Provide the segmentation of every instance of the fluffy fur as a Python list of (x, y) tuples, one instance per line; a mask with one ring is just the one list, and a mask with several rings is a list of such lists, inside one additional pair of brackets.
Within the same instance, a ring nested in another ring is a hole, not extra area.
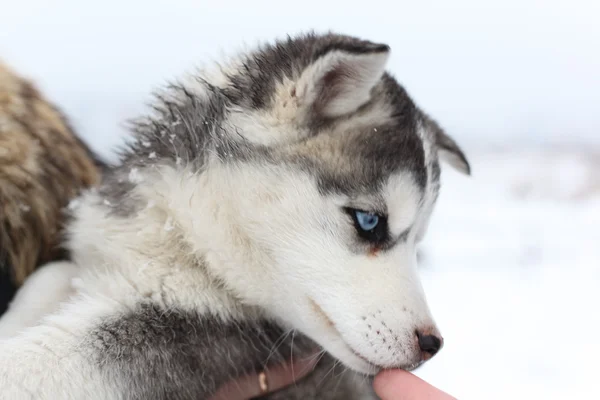
[(4, 283), (19, 286), (36, 267), (49, 261), (65, 257), (59, 245), (60, 233), (64, 218), (62, 208), (83, 189), (99, 182), (99, 161), (95, 159), (87, 147), (75, 134), (62, 114), (28, 81), (20, 77), (0, 62), (0, 268), (5, 276), (1, 277)]
[[(414, 102), (385, 68), (389, 47), (338, 34), (308, 34), (263, 46), (213, 70), (193, 72), (159, 92), (151, 113), (134, 124), (135, 141), (123, 152), (121, 164), (108, 174), (99, 189), (84, 194), (69, 226), (68, 246), (77, 272), (60, 307), (0, 345), (0, 397), (13, 399), (35, 394), (36, 398), (139, 399), (205, 399), (220, 385), (233, 378), (294, 357), (306, 357), (315, 346), (325, 351), (314, 372), (301, 382), (269, 397), (273, 399), (360, 399), (373, 396), (369, 377), (383, 368), (415, 368), (430, 357), (419, 346), (418, 335), (440, 335), (429, 310), (416, 271), (416, 243), (423, 236), (439, 190), (439, 155), (445, 154), (462, 171), (470, 170), (461, 149)], [(352, 216), (352, 208), (377, 213), (385, 223), (375, 237), (360, 230)]]

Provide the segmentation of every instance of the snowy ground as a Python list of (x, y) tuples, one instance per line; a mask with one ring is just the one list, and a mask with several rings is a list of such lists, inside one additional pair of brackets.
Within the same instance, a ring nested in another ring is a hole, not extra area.
[[(447, 341), (444, 350), (417, 373), (461, 399), (600, 399), (598, 377), (600, 313), (595, 309), (600, 303), (600, 131), (600, 26), (597, 22), (600, 3), (596, 0), (509, 0), (480, 2), (476, 0), (368, 1), (368, 5), (307, 0), (290, 12), (278, 0), (269, 5), (261, 1), (202, 2), (197, 0), (159, 1), (108, 0), (101, 2), (22, 0), (1, 5), (0, 57), (39, 82), (43, 90), (63, 107), (88, 142), (106, 157), (123, 138), (118, 123), (137, 114), (150, 89), (202, 60), (215, 59), (221, 50), (237, 49), (241, 41), (250, 43), (310, 28), (333, 29), (387, 42), (392, 46), (391, 68), (425, 110), (430, 111), (466, 149), (473, 166), (473, 177), (466, 178), (446, 168), (443, 173), (444, 187), (424, 246), (423, 273), (430, 303)], [(556, 146), (567, 141), (571, 147)]]
[(473, 178), (465, 178), (446, 169), (441, 197), (424, 247), (423, 276), (431, 305), (446, 338), (446, 347), (433, 362), (426, 364), (418, 374), (463, 399), (600, 399), (597, 362), (600, 355), (600, 344), (596, 338), (600, 325), (600, 314), (597, 310), (600, 300), (600, 153), (561, 149), (522, 151), (473, 154)]

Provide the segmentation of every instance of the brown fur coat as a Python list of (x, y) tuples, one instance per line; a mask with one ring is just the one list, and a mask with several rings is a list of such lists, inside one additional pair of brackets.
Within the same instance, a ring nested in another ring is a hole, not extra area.
[(34, 269), (40, 264), (63, 257), (60, 247), (60, 230), (64, 217), (63, 209), (80, 190), (95, 184), (99, 181), (101, 164), (73, 131), (64, 117), (31, 83), (16, 74), (0, 62), (0, 268), (4, 267), (3, 273), (10, 277), (12, 285), (19, 286)]

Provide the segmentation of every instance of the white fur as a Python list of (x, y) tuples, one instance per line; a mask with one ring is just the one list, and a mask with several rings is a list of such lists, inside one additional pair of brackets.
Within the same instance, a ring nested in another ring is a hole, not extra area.
[[(427, 182), (431, 183), (426, 187), (427, 192), (422, 205), (422, 217), (415, 227), (416, 235), (416, 241), (419, 242), (422, 240), (426, 233), (436, 198), (436, 188), (431, 184), (433, 178), (431, 168), (427, 168)], [(436, 151), (434, 147), (435, 139), (432, 134), (432, 133), (426, 130), (422, 122), (417, 122), (417, 133), (421, 139), (423, 144), (424, 156), (425, 165), (430, 165), (435, 156), (434, 152)]]
[(28, 277), (27, 281), (17, 293), (6, 311), (0, 319), (0, 339), (16, 336), (20, 332), (39, 323), (42, 317), (57, 310), (60, 303), (66, 300), (74, 292), (70, 282), (77, 273), (77, 269), (74, 264), (67, 262), (55, 262), (42, 267)]
[(120, 399), (120, 388), (117, 383), (111, 384), (100, 376), (100, 372), (90, 361), (87, 353), (80, 348), (82, 339), (101, 319), (111, 314), (117, 309), (115, 303), (106, 298), (86, 298), (82, 296), (65, 303), (59, 312), (45, 316), (38, 325), (29, 328), (12, 338), (0, 341), (0, 399), (12, 400), (31, 399), (49, 400), (60, 399)]

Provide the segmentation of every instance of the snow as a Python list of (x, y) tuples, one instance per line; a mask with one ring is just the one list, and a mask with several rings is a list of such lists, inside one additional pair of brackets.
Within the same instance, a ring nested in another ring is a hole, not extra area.
[(70, 210), (72, 211), (77, 209), (81, 204), (81, 200), (80, 200), (76, 198), (72, 200), (71, 200), (67, 206), (68, 210)]
[[(424, 253), (423, 277), (430, 304), (446, 340), (446, 346), (438, 356), (419, 370), (417, 374), (462, 399), (539, 399), (600, 398), (600, 386), (595, 378), (600, 345), (595, 336), (600, 327), (600, 315), (595, 308), (600, 302), (600, 251), (598, 229), (600, 225), (600, 157), (595, 158), (596, 163), (584, 163), (587, 150), (569, 152), (565, 150), (537, 149), (472, 155), (474, 176), (468, 179), (448, 169), (443, 171), (444, 187), (423, 248)], [(525, 183), (533, 188), (526, 197), (515, 183)]]
[(173, 221), (171, 217), (168, 217), (168, 218), (165, 222), (163, 229), (168, 232), (168, 231), (172, 231), (174, 228)]
[[(307, 0), (291, 11), (280, 2), (248, 1), (201, 2), (192, 0), (142, 2), (109, 0), (100, 2), (24, 0), (3, 4), (0, 34), (0, 57), (20, 71), (35, 79), (44, 91), (64, 109), (87, 141), (105, 157), (114, 158), (113, 149), (123, 141), (123, 122), (141, 112), (151, 90), (193, 67), (239, 49), (244, 42), (250, 44), (307, 29), (344, 31), (392, 45), (390, 68), (414, 98), (463, 145), (474, 167), (470, 179), (444, 167), (442, 193), (425, 242), (422, 272), (429, 302), (446, 340), (444, 350), (416, 373), (462, 400), (600, 398), (600, 385), (596, 376), (600, 344), (595, 337), (600, 327), (600, 234), (600, 51), (600, 3), (596, 0), (512, 0), (479, 2), (475, 0), (371, 1), (365, 3)], [(132, 168), (129, 180), (142, 179), (138, 171)]]
[(128, 176), (130, 182), (136, 184), (134, 183), (139, 183), (143, 181), (143, 178), (139, 172), (140, 171), (136, 168), (132, 168)]

